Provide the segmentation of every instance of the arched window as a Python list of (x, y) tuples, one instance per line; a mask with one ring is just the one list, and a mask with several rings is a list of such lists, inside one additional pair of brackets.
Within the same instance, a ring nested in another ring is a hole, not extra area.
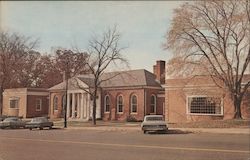
[(119, 95), (117, 98), (117, 112), (119, 113), (123, 113), (123, 99), (122, 95)]
[(63, 110), (65, 106), (66, 108), (67, 103), (66, 105), (66, 97), (65, 93), (62, 97), (61, 102), (62, 108)]
[(58, 97), (56, 96), (54, 96), (53, 103), (53, 109), (57, 111), (58, 109)]
[(151, 97), (150, 109), (150, 113), (156, 113), (156, 97), (157, 96), (153, 95)]
[(67, 107), (66, 100), (66, 94), (63, 94), (62, 98), (61, 99), (61, 109), (62, 107), (61, 113), (61, 117), (64, 117), (66, 108)]
[(104, 112), (110, 112), (110, 98), (107, 94), (104, 99)]
[(136, 95), (132, 95), (131, 98), (131, 113), (137, 113), (137, 96)]

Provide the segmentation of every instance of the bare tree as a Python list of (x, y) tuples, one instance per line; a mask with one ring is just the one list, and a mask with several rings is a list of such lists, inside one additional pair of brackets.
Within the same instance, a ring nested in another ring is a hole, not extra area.
[(1, 32), (0, 33), (0, 113), (2, 110), (2, 95), (5, 88), (10, 88), (14, 87), (17, 83), (16, 79), (17, 75), (16, 71), (21, 67), (20, 65), (27, 56), (28, 52), (29, 52), (36, 47), (37, 41), (33, 41), (29, 38), (15, 33)]
[(250, 57), (250, 0), (231, 0), (223, 1), (211, 0), (209, 1), (200, 1), (189, 4), (187, 3), (175, 10), (174, 17), (172, 21), (171, 27), (166, 37), (167, 41), (164, 48), (170, 49), (174, 52), (174, 56), (169, 63), (173, 70), (169, 72), (174, 73), (181, 71), (181, 75), (198, 74), (208, 74), (214, 81), (216, 85), (222, 88), (226, 88), (229, 92), (234, 103), (235, 113), (235, 118), (242, 118), (241, 113), (241, 106), (242, 100), (250, 85), (250, 81), (249, 78), (243, 86), (242, 84), (244, 76), (249, 65)]
[(103, 76), (107, 71), (110, 67), (114, 67), (119, 68), (116, 64), (123, 65), (127, 67), (128, 67), (128, 61), (122, 56), (121, 52), (124, 48), (120, 47), (119, 41), (121, 36), (119, 32), (117, 31), (116, 26), (112, 28), (110, 28), (105, 32), (104, 32), (102, 36), (97, 36), (91, 39), (89, 42), (88, 56), (87, 65), (90, 71), (91, 76), (93, 79), (93, 86), (89, 86), (89, 89), (83, 88), (78, 83), (78, 87), (79, 87), (87, 92), (90, 96), (93, 101), (92, 115), (92, 119), (93, 125), (96, 125), (96, 110), (98, 94), (98, 91), (100, 91), (102, 83), (111, 79), (119, 75), (119, 71), (111, 76)]

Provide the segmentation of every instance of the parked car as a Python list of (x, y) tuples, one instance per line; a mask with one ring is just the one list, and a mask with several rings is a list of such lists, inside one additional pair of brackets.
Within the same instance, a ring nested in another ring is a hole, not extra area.
[(21, 118), (15, 117), (7, 117), (9, 118), (5, 118), (1, 123), (0, 121), (0, 127), (1, 129), (10, 128), (14, 129), (15, 128), (25, 128), (25, 122), (20, 119)]
[(149, 131), (158, 131), (167, 132), (168, 128), (167, 123), (165, 121), (163, 116), (161, 115), (148, 115), (144, 117), (144, 120), (141, 125), (141, 128), (144, 133), (144, 134), (148, 132)]
[(43, 117), (35, 117), (37, 118), (33, 118), (31, 121), (26, 123), (26, 128), (29, 128), (31, 130), (34, 128), (39, 128), (41, 130), (45, 128), (47, 128), (52, 129), (53, 123), (54, 122), (51, 122), (47, 119), (49, 118)]
[(4, 115), (0, 115), (0, 121), (2, 121), (8, 117), (9, 116)]

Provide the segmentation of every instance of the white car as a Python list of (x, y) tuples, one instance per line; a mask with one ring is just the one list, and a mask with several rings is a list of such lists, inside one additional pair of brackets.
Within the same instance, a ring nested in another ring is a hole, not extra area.
[(144, 117), (144, 120), (141, 125), (141, 128), (144, 133), (144, 134), (148, 132), (149, 131), (158, 131), (167, 132), (168, 128), (167, 123), (165, 121), (163, 116), (161, 115), (148, 115)]

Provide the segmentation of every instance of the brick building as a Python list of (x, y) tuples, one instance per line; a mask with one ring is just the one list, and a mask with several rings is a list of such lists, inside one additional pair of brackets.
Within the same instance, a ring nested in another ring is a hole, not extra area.
[[(96, 118), (107, 120), (112, 120), (124, 121), (128, 119), (139, 120), (143, 120), (144, 115), (153, 114), (164, 114), (164, 90), (161, 85), (164, 83), (164, 79), (165, 65), (165, 61), (157, 61), (157, 63), (154, 67), (155, 74), (143, 69), (118, 72), (112, 72), (103, 74), (101, 78), (106, 80), (101, 85), (101, 87), (98, 91)], [(81, 75), (69, 80), (69, 83), (67, 95), (68, 100), (66, 105), (67, 109), (67, 118), (74, 119), (89, 120), (92, 116), (92, 106), (93, 102), (87, 91), (93, 87), (93, 79), (92, 75)], [(56, 118), (63, 117), (63, 102), (65, 99), (65, 90), (66, 82), (63, 82), (49, 89), (50, 99), (50, 105), (49, 114), (51, 118)]]
[(13, 89), (5, 89), (3, 95), (3, 110), (2, 114), (4, 115), (11, 116), (16, 116), (25, 118), (29, 118), (41, 116), (48, 116), (48, 112), (49, 96), (47, 89), (31, 88), (17, 88)]
[[(211, 78), (207, 76), (197, 76), (192, 78), (178, 79), (166, 79), (165, 92), (165, 100), (166, 106), (165, 110), (166, 120), (170, 122), (176, 122), (199, 121), (208, 120), (229, 119), (233, 119), (234, 115), (234, 105), (226, 91), (217, 87)], [(250, 92), (249, 89), (242, 103), (242, 114), (243, 118), (248, 119), (250, 118)], [(245, 75), (242, 85), (250, 79), (250, 75)]]

